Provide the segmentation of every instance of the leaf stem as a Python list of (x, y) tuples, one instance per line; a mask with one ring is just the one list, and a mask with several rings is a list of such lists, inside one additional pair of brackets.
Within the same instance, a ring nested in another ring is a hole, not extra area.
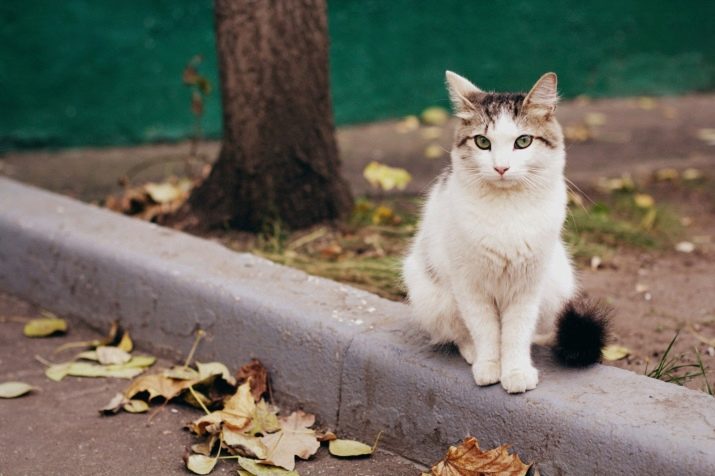
[(192, 360), (197, 349), (198, 345), (200, 341), (206, 334), (205, 330), (199, 329), (196, 332), (196, 336), (193, 344), (184, 364), (184, 368), (188, 368)]
[(198, 395), (194, 390), (192, 385), (191, 384), (188, 388), (190, 392), (207, 415), (211, 414)]

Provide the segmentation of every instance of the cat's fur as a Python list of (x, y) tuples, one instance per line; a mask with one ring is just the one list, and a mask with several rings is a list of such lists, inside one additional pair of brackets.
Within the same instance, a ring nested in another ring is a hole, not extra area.
[[(569, 255), (561, 238), (561, 230), (566, 215), (567, 191), (564, 176), (565, 154), (562, 130), (554, 115), (558, 99), (556, 74), (548, 73), (541, 77), (528, 94), (486, 93), (458, 74), (447, 72), (447, 83), (455, 114), (461, 121), (457, 128), (451, 153), (451, 164), (432, 186), (423, 211), (421, 224), (403, 266), (403, 275), (414, 317), (435, 343), (454, 342), (470, 365), (477, 385), (500, 383), (508, 393), (520, 393), (535, 388), (538, 382), (538, 371), (533, 365), (530, 352), (531, 343), (554, 344), (557, 316), (562, 327), (568, 322), (577, 332), (596, 332), (592, 338), (573, 343), (559, 339), (559, 349), (570, 354), (577, 366), (593, 363), (594, 346), (598, 355), (604, 339), (604, 327), (598, 316), (568, 308), (570, 312), (561, 312), (577, 293), (577, 287)], [(515, 148), (515, 139), (524, 134), (533, 136), (532, 144), (522, 149)], [(481, 150), (475, 143), (475, 135), (484, 135), (491, 143), (491, 150)]]

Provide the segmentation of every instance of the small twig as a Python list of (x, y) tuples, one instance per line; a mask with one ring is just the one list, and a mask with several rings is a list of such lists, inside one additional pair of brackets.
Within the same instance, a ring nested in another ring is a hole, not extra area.
[(44, 365), (48, 367), (54, 365), (53, 363), (45, 359), (39, 355), (35, 355), (34, 358), (38, 361)]
[(201, 329), (197, 329), (196, 336), (194, 342), (184, 364), (184, 368), (188, 368), (194, 356), (196, 350), (200, 341), (207, 333)]
[(160, 407), (159, 407), (153, 412), (149, 415), (147, 422), (147, 427), (151, 424), (153, 419), (160, 413), (165, 410), (166, 407), (169, 401), (165, 400)]

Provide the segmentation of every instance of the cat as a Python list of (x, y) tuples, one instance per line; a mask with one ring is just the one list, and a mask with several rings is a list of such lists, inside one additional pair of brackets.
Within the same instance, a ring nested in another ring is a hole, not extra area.
[(528, 94), (484, 92), (466, 78), (447, 70), (446, 81), (455, 116), (459, 119), (450, 156), (450, 164), (432, 185), (423, 208), (421, 222), (403, 264), (402, 272), (413, 317), (430, 336), (433, 343), (453, 342), (470, 365), (477, 385), (482, 386), (498, 383), (509, 393), (522, 393), (537, 387), (539, 376), (531, 358), (531, 344), (551, 345), (559, 361), (569, 366), (588, 366), (598, 361), (606, 339), (607, 311), (580, 302), (571, 258), (561, 236), (567, 208), (567, 189), (564, 176), (565, 153), (563, 132), (554, 114), (558, 100), (556, 73), (546, 73), (537, 81)]

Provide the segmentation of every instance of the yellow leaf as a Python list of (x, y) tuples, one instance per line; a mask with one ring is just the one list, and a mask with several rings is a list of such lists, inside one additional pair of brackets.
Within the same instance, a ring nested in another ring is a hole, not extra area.
[(213, 375), (220, 375), (225, 381), (231, 385), (236, 385), (236, 379), (231, 374), (227, 367), (223, 363), (217, 362), (202, 363), (196, 362), (200, 380), (203, 380)]
[(637, 101), (638, 107), (644, 110), (651, 110), (655, 108), (657, 104), (655, 100), (653, 98), (647, 97), (640, 97)]
[(683, 171), (683, 172), (682, 176), (684, 180), (689, 181), (693, 181), (701, 179), (703, 175), (701, 171), (697, 169), (693, 168), (688, 168)]
[(488, 451), (480, 450), (477, 440), (473, 437), (468, 437), (460, 444), (449, 448), (446, 456), (431, 469), (431, 475), (436, 476), (483, 475), (525, 476), (529, 469), (529, 465), (524, 464), (517, 454), (509, 454), (507, 444)]
[(117, 346), (120, 349), (128, 353), (132, 352), (134, 346), (128, 331), (125, 331), (123, 334), (119, 343)]
[(52, 316), (53, 317), (48, 317), (33, 319), (26, 324), (24, 328), (24, 335), (28, 337), (44, 337), (52, 335), (56, 333), (63, 333), (67, 331), (67, 324), (65, 320)]
[(449, 117), (449, 112), (444, 108), (437, 106), (425, 108), (421, 114), (421, 119), (423, 123), (428, 125), (435, 126), (439, 126), (443, 125), (448, 121)]
[(395, 126), (396, 131), (401, 134), (404, 134), (410, 132), (419, 128), (419, 120), (415, 115), (411, 115), (406, 117)]
[(652, 195), (647, 194), (638, 193), (634, 195), (634, 202), (636, 206), (640, 208), (647, 209), (653, 207), (655, 203)]
[(84, 362), (70, 362), (66, 363), (52, 365), (46, 369), (46, 375), (50, 378), (57, 381), (62, 379), (67, 375), (81, 377), (89, 377), (93, 378), (100, 377), (108, 377), (130, 379), (135, 377), (143, 372), (144, 368), (128, 367), (121, 365), (111, 365), (107, 366)]
[(142, 400), (133, 399), (126, 402), (123, 406), (124, 410), (130, 413), (143, 413), (148, 411), (149, 407), (148, 403)]
[(424, 151), (424, 156), (429, 159), (435, 159), (441, 157), (444, 153), (442, 147), (437, 144), (429, 144)]
[(125, 364), (131, 360), (131, 355), (118, 347), (110, 346), (99, 346), (96, 350), (97, 360), (104, 365), (110, 365)]
[(298, 472), (264, 464), (263, 464), (251, 459), (243, 457), (239, 457), (238, 460), (239, 464), (245, 471), (245, 473), (254, 476), (299, 476)]
[(261, 440), (256, 437), (244, 434), (243, 432), (234, 430), (230, 428), (224, 428), (221, 433), (221, 440), (226, 447), (235, 455), (239, 449), (238, 453), (244, 455), (248, 452), (253, 457), (259, 459), (263, 459), (266, 457), (267, 449)]
[(676, 181), (679, 177), (679, 173), (677, 169), (673, 168), (663, 168), (655, 171), (655, 177), (657, 181)]
[(300, 411), (294, 412), (289, 416), (280, 418), (281, 430), (275, 433), (263, 436), (261, 440), (267, 449), (266, 459), (261, 463), (268, 463), (289, 470), (293, 470), (295, 466), (295, 456), (305, 459), (316, 453), (320, 446), (315, 431), (309, 428), (315, 423), (315, 416)]
[(128, 400), (124, 396), (122, 393), (117, 393), (110, 401), (107, 405), (99, 410), (100, 413), (104, 415), (109, 415), (118, 413), (119, 411)]
[(590, 112), (585, 115), (584, 120), (585, 124), (592, 127), (605, 125), (606, 121), (606, 115), (602, 113), (594, 112)]
[(136, 356), (132, 356), (130, 360), (126, 363), (121, 365), (124, 368), (144, 368), (152, 366), (156, 361), (156, 357), (151, 356), (147, 355), (140, 355)]
[(420, 132), (421, 137), (427, 140), (434, 140), (438, 139), (442, 136), (443, 130), (441, 127), (436, 126), (424, 127)]
[(150, 182), (144, 185), (144, 188), (153, 201), (160, 204), (172, 202), (184, 197), (184, 192), (181, 188), (169, 182), (155, 183)]
[(23, 382), (13, 381), (6, 382), (0, 383), (0, 398), (4, 398), (6, 399), (19, 397), (28, 393), (34, 389), (34, 387), (30, 385)]
[(198, 372), (192, 368), (184, 366), (175, 366), (171, 368), (163, 371), (162, 374), (164, 376), (172, 379), (183, 380), (191, 380), (196, 381), (200, 380), (200, 376)]
[(192, 384), (192, 381), (186, 380), (177, 380), (158, 374), (152, 374), (139, 377), (132, 381), (128, 387), (124, 392), (125, 396), (130, 399), (139, 393), (148, 392), (148, 401), (158, 397), (162, 397), (167, 400), (171, 400)]
[(204, 475), (208, 474), (213, 470), (215, 466), (218, 461), (218, 457), (221, 452), (218, 452), (216, 457), (213, 458), (211, 457), (199, 454), (193, 454), (189, 455), (186, 459), (186, 467), (191, 471), (196, 474)]
[(373, 187), (388, 191), (393, 189), (404, 190), (408, 184), (412, 179), (411, 175), (405, 169), (392, 167), (380, 163), (372, 160), (365, 168), (363, 172), (364, 177)]
[(329, 442), (329, 451), (331, 455), (339, 457), (352, 457), (370, 455), (373, 453), (373, 448), (366, 444), (355, 440), (337, 439)]
[(624, 346), (614, 345), (607, 345), (602, 351), (602, 356), (604, 360), (611, 361), (615, 361), (620, 360), (626, 357), (630, 354), (630, 350)]

